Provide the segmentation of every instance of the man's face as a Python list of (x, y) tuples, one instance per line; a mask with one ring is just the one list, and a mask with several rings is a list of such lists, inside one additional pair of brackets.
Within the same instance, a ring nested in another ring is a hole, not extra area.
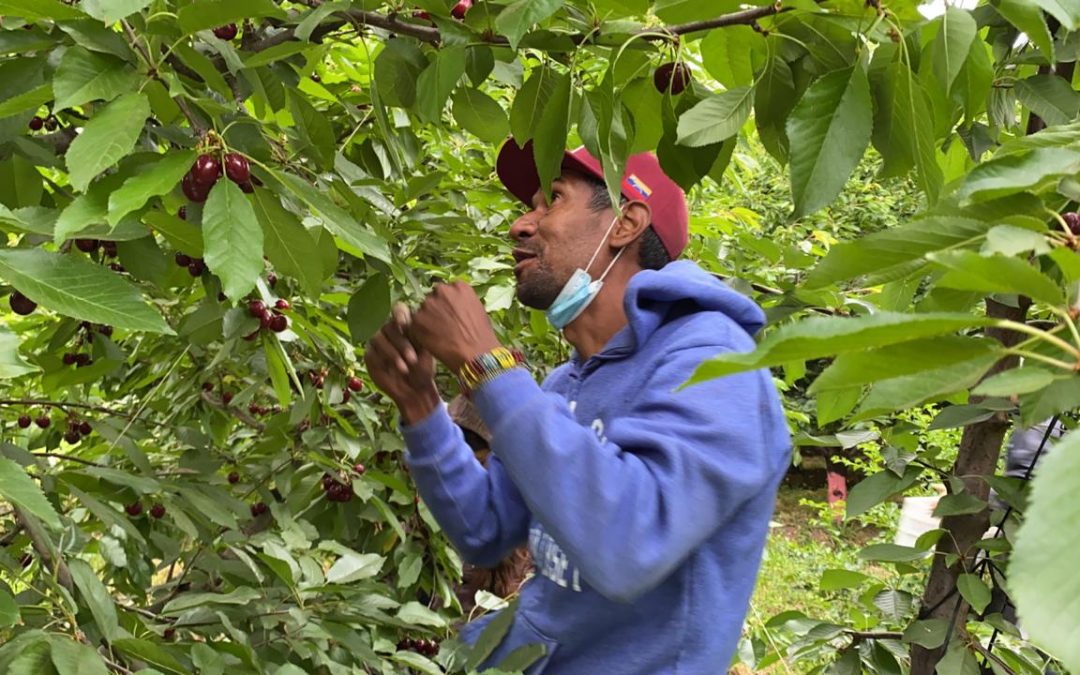
[(587, 179), (573, 172), (566, 172), (552, 184), (552, 201), (548, 203), (541, 189), (533, 197), (532, 208), (511, 226), (510, 235), (515, 244), (514, 256), (517, 263), (514, 270), (517, 281), (517, 298), (526, 306), (541, 310), (549, 308), (577, 267), (584, 268), (602, 238), (605, 228), (598, 226), (608, 211), (596, 212), (591, 209), (592, 188)]

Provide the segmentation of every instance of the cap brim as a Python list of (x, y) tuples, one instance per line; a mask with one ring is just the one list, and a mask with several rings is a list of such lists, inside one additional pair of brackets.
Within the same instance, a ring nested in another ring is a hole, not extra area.
[[(523, 148), (511, 137), (504, 144), (500, 150), (496, 163), (496, 172), (501, 182), (511, 194), (526, 205), (531, 206), (533, 197), (541, 187), (535, 164), (532, 141), (527, 141)], [(567, 151), (563, 156), (562, 168), (577, 171), (603, 180), (602, 171), (582, 161)]]

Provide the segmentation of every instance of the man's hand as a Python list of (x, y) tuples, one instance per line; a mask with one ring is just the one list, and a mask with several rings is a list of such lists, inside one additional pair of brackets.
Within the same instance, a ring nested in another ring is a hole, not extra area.
[(500, 346), (485, 309), (472, 287), (461, 281), (450, 284), (437, 284), (414, 315), (406, 332), (411, 343), (429, 352), (456, 374), (463, 364), (481, 354)]
[(405, 334), (411, 320), (410, 311), (407, 306), (400, 303), (394, 306), (392, 319), (369, 341), (364, 357), (368, 373), (375, 385), (394, 401), (399, 409), (406, 424), (415, 424), (431, 413), (441, 401), (434, 380), (434, 358), (430, 352), (415, 348)]

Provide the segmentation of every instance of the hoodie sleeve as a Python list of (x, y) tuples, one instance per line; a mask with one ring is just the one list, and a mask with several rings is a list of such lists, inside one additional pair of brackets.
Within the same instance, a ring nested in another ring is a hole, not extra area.
[(779, 401), (767, 370), (737, 374), (676, 391), (702, 361), (721, 350), (712, 345), (671, 351), (656, 361), (659, 367), (640, 384), (642, 393), (628, 410), (609, 409), (602, 436), (576, 421), (564, 398), (543, 392), (523, 369), (505, 373), (482, 387), (473, 397), (493, 435), (493, 447), (533, 515), (560, 545), (591, 587), (610, 599), (629, 602), (658, 585), (754, 495), (771, 487), (786, 468), (790, 442)]
[(486, 470), (477, 460), (461, 431), (441, 404), (431, 415), (414, 425), (402, 427), (407, 447), (406, 460), (412, 477), (427, 506), (455, 546), (467, 562), (483, 567), (493, 567), (512, 549), (527, 540), (530, 515), (519, 493), (496, 456), (490, 456)]

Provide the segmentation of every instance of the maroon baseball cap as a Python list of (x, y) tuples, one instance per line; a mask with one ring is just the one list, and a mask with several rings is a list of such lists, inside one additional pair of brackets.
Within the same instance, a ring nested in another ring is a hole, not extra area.
[[(672, 259), (678, 258), (688, 243), (688, 210), (684, 193), (679, 186), (663, 172), (655, 155), (646, 152), (630, 156), (621, 183), (621, 195), (630, 201), (642, 201), (650, 206), (653, 228)], [(510, 193), (527, 205), (531, 206), (533, 196), (541, 185), (535, 165), (531, 140), (521, 147), (511, 138), (502, 147), (497, 158), (496, 171), (500, 180)], [(565, 153), (561, 168), (569, 169), (604, 180), (601, 162), (582, 147)]]

